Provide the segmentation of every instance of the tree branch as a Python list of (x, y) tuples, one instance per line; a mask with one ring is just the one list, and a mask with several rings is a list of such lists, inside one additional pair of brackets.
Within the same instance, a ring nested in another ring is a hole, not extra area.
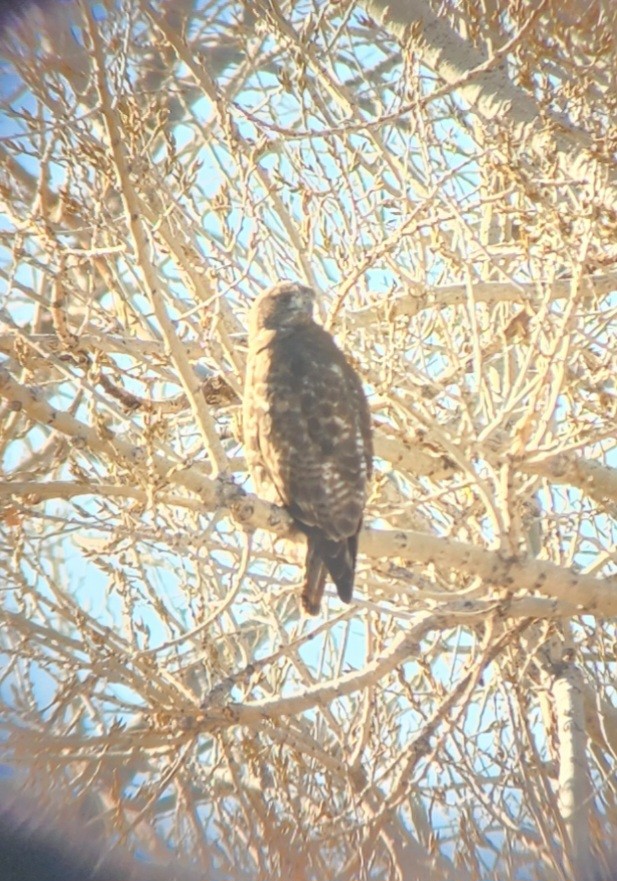
[(213, 468), (214, 476), (227, 470), (227, 458), (208, 407), (201, 393), (201, 384), (191, 366), (183, 346), (178, 337), (168, 314), (161, 288), (161, 282), (150, 259), (150, 247), (141, 216), (138, 198), (131, 181), (122, 133), (122, 128), (108, 90), (105, 72), (105, 65), (97, 25), (87, 4), (84, 9), (88, 20), (95, 64), (97, 90), (117, 173), (121, 197), (137, 261), (137, 266), (142, 275), (145, 289), (150, 299), (165, 342), (166, 350), (177, 367), (182, 385), (188, 398), (196, 423), (200, 428), (203, 440)]
[[(471, 44), (450, 27), (445, 17), (436, 15), (425, 0), (365, 0), (364, 5), (368, 13), (404, 45), (411, 36), (420, 48), (422, 62), (430, 67), (465, 100), (485, 120), (490, 122), (506, 116), (518, 140), (526, 143), (536, 154), (545, 154), (553, 144), (562, 155), (572, 177), (580, 181), (593, 180), (597, 163), (597, 149), (590, 133), (573, 126), (565, 116), (552, 115), (550, 130), (544, 121), (546, 111), (541, 112), (534, 98), (512, 83), (508, 76), (508, 68), (503, 61), (493, 68)], [(614, 212), (617, 203), (617, 187), (614, 168), (610, 168), (611, 182), (601, 194), (604, 205)]]

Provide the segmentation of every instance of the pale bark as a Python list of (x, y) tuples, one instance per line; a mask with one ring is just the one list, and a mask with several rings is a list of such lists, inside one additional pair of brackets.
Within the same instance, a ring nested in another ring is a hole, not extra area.
[[(363, 7), (404, 46), (408, 42), (418, 50), (424, 63), (431, 67), (451, 90), (455, 90), (483, 120), (489, 123), (504, 122), (512, 131), (517, 143), (538, 156), (556, 149), (568, 174), (577, 182), (591, 180), (597, 172), (597, 158), (593, 138), (587, 131), (573, 126), (565, 116), (553, 116), (543, 119), (543, 112), (533, 97), (511, 82), (506, 64), (497, 53), (489, 59), (452, 29), (445, 19), (435, 14), (427, 0), (364, 0)], [(612, 162), (606, 168), (610, 182), (602, 194), (602, 205), (613, 213), (617, 207), (617, 180)]]
[[(108, 832), (139, 848), (192, 854), (209, 878), (215, 840), (217, 866), (227, 878), (471, 881), (562, 881), (583, 873), (617, 831), (615, 664), (616, 355), (615, 328), (614, 12), (606, 2), (423, 2), (194, 4), (73, 4), (65, 22), (38, 4), (3, 46), (0, 259), (0, 737), (5, 755), (41, 802), (55, 785)], [(374, 423), (375, 469), (360, 539), (353, 602), (343, 606), (329, 584), (320, 618), (303, 618), (298, 599), (305, 542), (282, 507), (250, 492), (240, 420), (248, 310), (256, 294), (280, 278), (300, 279), (319, 289), (319, 316), (365, 381)]]
[(557, 721), (557, 732), (559, 740), (559, 803), (568, 836), (568, 860), (572, 879), (593, 879), (594, 867), (591, 852), (590, 821), (593, 813), (592, 790), (586, 753), (587, 747), (582, 676), (573, 663), (565, 662), (563, 669), (554, 677), (553, 696)]

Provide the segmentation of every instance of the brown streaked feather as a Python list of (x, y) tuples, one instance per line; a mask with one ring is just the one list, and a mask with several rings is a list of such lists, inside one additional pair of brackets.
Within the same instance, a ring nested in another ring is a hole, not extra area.
[(320, 612), (321, 600), (324, 592), (327, 572), (316, 542), (307, 536), (307, 550), (305, 568), (305, 577), (301, 595), (303, 608), (309, 615), (316, 615)]
[(370, 413), (360, 380), (330, 335), (312, 320), (312, 292), (298, 285), (285, 283), (262, 295), (252, 309), (244, 409), (245, 443), (249, 465), (258, 485), (263, 485), (264, 478), (274, 485), (279, 497), (307, 538), (306, 575), (303, 590), (303, 604), (308, 612), (317, 614), (325, 585), (326, 571), (334, 582), (342, 601), (351, 601), (358, 539), (372, 466), (372, 443)]

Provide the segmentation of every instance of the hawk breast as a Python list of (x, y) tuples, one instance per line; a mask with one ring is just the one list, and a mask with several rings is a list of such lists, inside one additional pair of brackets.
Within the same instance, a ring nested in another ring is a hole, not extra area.
[(249, 362), (249, 388), (245, 405), (245, 424), (249, 442), (247, 452), (253, 470), (260, 470), (272, 481), (282, 502), (299, 523), (309, 527), (318, 527), (329, 540), (355, 535), (360, 528), (372, 458), (369, 410), (360, 381), (328, 333), (313, 321), (284, 332), (265, 332), (261, 341), (254, 339)]

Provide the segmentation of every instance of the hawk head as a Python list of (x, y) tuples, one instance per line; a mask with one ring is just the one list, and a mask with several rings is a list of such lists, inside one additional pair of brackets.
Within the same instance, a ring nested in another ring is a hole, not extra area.
[(312, 321), (315, 299), (315, 295), (312, 289), (295, 282), (284, 281), (265, 291), (256, 299), (251, 309), (250, 320), (250, 328), (251, 336), (263, 329), (276, 330), (283, 328), (289, 328), (308, 323)]

